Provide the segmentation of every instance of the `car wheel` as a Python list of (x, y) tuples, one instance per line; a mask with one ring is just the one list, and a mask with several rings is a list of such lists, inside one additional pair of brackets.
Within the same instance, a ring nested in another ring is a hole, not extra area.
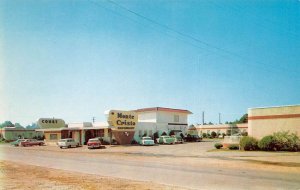
[(62, 149), (62, 147), (59, 148)]
[(71, 145), (69, 145), (68, 148), (71, 148)]

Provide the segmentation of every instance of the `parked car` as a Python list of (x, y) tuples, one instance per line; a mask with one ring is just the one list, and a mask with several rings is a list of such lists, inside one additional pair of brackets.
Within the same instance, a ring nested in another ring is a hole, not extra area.
[(156, 139), (157, 143), (162, 144), (175, 144), (175, 142), (176, 138), (168, 136), (160, 136), (160, 137)]
[(182, 137), (176, 136), (174, 135), (170, 137), (176, 138), (175, 139), (175, 144), (182, 144), (183, 142), (183, 141)]
[(99, 138), (91, 138), (93, 139), (89, 139), (87, 143), (87, 144), (88, 149), (97, 148), (101, 148), (105, 146), (102, 146), (102, 144)]
[(151, 146), (155, 144), (151, 137), (142, 137), (141, 142), (140, 140), (140, 145), (149, 146)]
[(24, 147), (37, 145), (40, 146), (44, 145), (44, 141), (39, 141), (35, 139), (25, 139), (22, 141), (20, 141), (19, 146), (23, 146)]
[(65, 138), (67, 139), (61, 139), (57, 144), (60, 148), (64, 148), (63, 147), (65, 148), (78, 147), (79, 147), (79, 142), (78, 142), (71, 138)]
[(20, 143), (24, 141), (27, 139), (18, 139), (15, 141), (11, 142), (11, 145), (15, 146), (19, 146), (22, 144)]
[(189, 134), (183, 139), (187, 142), (200, 142), (202, 139), (203, 138), (197, 135), (191, 135)]

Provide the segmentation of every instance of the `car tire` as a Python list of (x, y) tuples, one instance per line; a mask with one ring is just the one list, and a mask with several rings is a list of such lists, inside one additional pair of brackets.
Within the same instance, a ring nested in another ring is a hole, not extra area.
[(71, 145), (69, 145), (68, 148), (71, 148)]
[(59, 148), (62, 149), (62, 147)]

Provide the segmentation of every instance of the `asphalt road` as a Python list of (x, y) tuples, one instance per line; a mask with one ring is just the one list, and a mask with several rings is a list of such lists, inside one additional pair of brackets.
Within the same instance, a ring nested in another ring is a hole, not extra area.
[(172, 161), (172, 157), (166, 158), (162, 162), (153, 161), (149, 158), (136, 160), (124, 159), (121, 155), (113, 159), (109, 157), (93, 155), (85, 153), (50, 151), (40, 151), (43, 149), (31, 149), (6, 146), (0, 145), (0, 159), (13, 161), (33, 165), (78, 172), (92, 174), (143, 181), (150, 181), (156, 183), (179, 186), (194, 189), (282, 189), (300, 189), (300, 173), (276, 172), (264, 171), (259, 168), (251, 169), (253, 170), (222, 168), (222, 160), (220, 160), (220, 165), (217, 169), (211, 166), (210, 162), (204, 163), (210, 157), (199, 159), (199, 162), (204, 162), (201, 167), (196, 167), (188, 162), (181, 164)]

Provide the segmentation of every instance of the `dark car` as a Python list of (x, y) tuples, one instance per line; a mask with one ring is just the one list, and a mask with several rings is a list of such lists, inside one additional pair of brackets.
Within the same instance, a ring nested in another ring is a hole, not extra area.
[(200, 142), (202, 139), (203, 138), (197, 135), (191, 135), (189, 134), (183, 139), (187, 142)]

